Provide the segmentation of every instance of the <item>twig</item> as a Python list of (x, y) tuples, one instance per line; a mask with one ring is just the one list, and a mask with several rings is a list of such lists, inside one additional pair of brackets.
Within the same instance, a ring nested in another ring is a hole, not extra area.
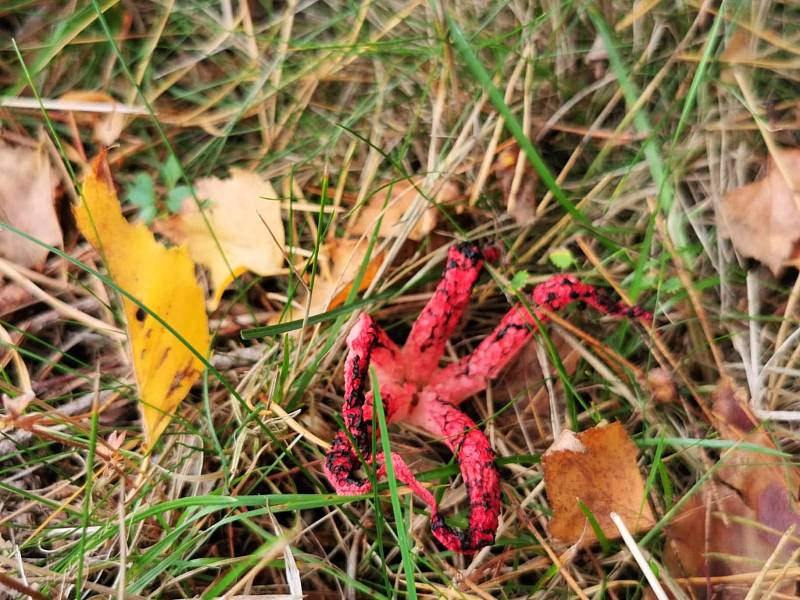
[(137, 115), (145, 115), (149, 114), (145, 107), (124, 104), (113, 102), (98, 102), (76, 101), (43, 98), (41, 99), (22, 97), (0, 97), (0, 107), (39, 110), (43, 109), (57, 111), (100, 113), (111, 113)]
[(658, 600), (670, 600), (668, 596), (653, 572), (644, 556), (636, 543), (627, 527), (616, 512), (611, 512), (609, 516), (619, 531), (626, 545), (636, 561), (646, 578)]
[(123, 340), (127, 339), (124, 333), (105, 322), (75, 309), (69, 305), (48, 294), (20, 273), (12, 263), (0, 258), (0, 272), (4, 275), (18, 284), (32, 295), (50, 306), (64, 317), (72, 319), (84, 325), (116, 340)]
[(0, 572), (0, 585), (20, 593), (28, 596), (34, 600), (48, 600), (48, 597), (13, 578)]

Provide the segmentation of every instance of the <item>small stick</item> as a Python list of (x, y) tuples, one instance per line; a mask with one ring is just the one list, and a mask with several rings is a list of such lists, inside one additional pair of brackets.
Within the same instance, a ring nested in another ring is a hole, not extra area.
[(670, 600), (668, 596), (653, 572), (644, 556), (636, 543), (627, 527), (616, 512), (611, 512), (609, 516), (619, 531), (626, 545), (636, 561), (646, 578), (658, 600)]
[(72, 319), (116, 340), (126, 340), (127, 336), (121, 331), (103, 321), (82, 312), (48, 294), (20, 273), (14, 265), (4, 259), (0, 259), (0, 272), (4, 275), (18, 284), (33, 296), (50, 306), (64, 317)]
[(0, 107), (9, 108), (38, 110), (42, 108), (46, 110), (76, 112), (103, 113), (112, 113), (136, 115), (149, 115), (147, 109), (141, 106), (129, 105), (113, 102), (97, 102), (75, 101), (44, 98), (40, 99), (23, 97), (0, 97)]

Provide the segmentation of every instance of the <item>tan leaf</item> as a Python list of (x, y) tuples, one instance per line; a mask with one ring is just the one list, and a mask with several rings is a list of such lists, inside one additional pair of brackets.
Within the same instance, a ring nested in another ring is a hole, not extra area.
[(762, 179), (727, 193), (721, 203), (721, 218), (718, 223), (720, 233), (731, 240), (738, 252), (744, 256), (754, 258), (767, 265), (776, 276), (783, 269), (785, 261), (791, 257), (796, 244), (800, 238), (800, 195), (800, 149), (782, 150), (776, 159), (780, 161), (780, 169), (770, 157), (766, 174)]
[(637, 462), (637, 448), (619, 422), (609, 424), (602, 424), (577, 434), (566, 429), (543, 456), (544, 479), (548, 499), (554, 515), (549, 524), (549, 530), (554, 538), (567, 543), (595, 541), (596, 537), (579, 504), (578, 499), (592, 512), (605, 536), (611, 540), (620, 536), (609, 515), (612, 511), (618, 513), (632, 532), (648, 530), (654, 523), (654, 518), (644, 493), (644, 483)]
[[(402, 232), (406, 224), (406, 213), (419, 194), (418, 190), (424, 181), (421, 177), (414, 177), (412, 181), (404, 180), (382, 188), (371, 197), (366, 205), (360, 210), (355, 221), (348, 229), (349, 235), (358, 236), (372, 233), (378, 222), (379, 218), (383, 215), (378, 236), (383, 237), (397, 236)], [(439, 210), (435, 205), (425, 209), (407, 237), (417, 242), (431, 232), (437, 224)], [(458, 186), (450, 182), (445, 182), (438, 190), (434, 197), (436, 204), (446, 204), (454, 202), (459, 196)]]
[(751, 64), (759, 60), (756, 51), (757, 38), (751, 35), (746, 29), (739, 27), (734, 30), (725, 43), (725, 47), (719, 58), (721, 63), (720, 77), (721, 81), (727, 84), (732, 84), (736, 83), (736, 77), (734, 71), (738, 65), (747, 64)]
[[(54, 193), (56, 181), (49, 161), (43, 152), (17, 147), (12, 147), (0, 143), (0, 221), (11, 225), (46, 244), (58, 247), (62, 246), (62, 233), (54, 205)], [(39, 266), (46, 260), (48, 253), (47, 249), (10, 231), (0, 228), (0, 256), (18, 265), (29, 267)]]
[[(343, 304), (350, 292), (355, 278), (359, 271), (365, 256), (369, 241), (365, 238), (358, 239), (336, 238), (323, 244), (319, 249), (318, 262), (318, 270), (313, 282), (310, 305), (308, 311), (309, 316), (323, 313)], [(359, 291), (366, 289), (373, 280), (384, 258), (384, 253), (375, 253), (373, 247), (373, 252), (360, 283)], [(291, 310), (280, 318), (284, 320), (303, 319), (303, 312)], [(307, 298), (301, 298), (297, 303), (305, 307), (307, 303)]]
[(193, 260), (209, 269), (213, 296), (209, 303), (211, 310), (216, 309), (224, 291), (234, 278), (247, 271), (266, 276), (283, 273), (285, 236), (278, 196), (270, 183), (258, 174), (233, 168), (230, 178), (222, 180), (215, 177), (204, 178), (196, 182), (197, 197), (210, 203), (204, 210), (205, 218), (199, 211), (193, 197), (185, 198), (180, 213), (155, 225), (156, 230), (177, 243), (185, 243)]
[[(666, 546), (664, 561), (672, 577), (711, 577), (759, 572), (774, 549), (778, 538), (762, 531), (756, 513), (745, 504), (738, 494), (722, 485), (711, 482), (693, 496), (667, 529), (668, 542)], [(711, 591), (711, 598), (722, 600), (744, 599), (751, 585), (751, 581), (739, 583), (698, 583), (693, 586), (696, 597), (707, 598), (706, 591)], [(784, 585), (782, 592), (787, 593), (794, 590), (794, 581), (789, 581), (787, 590)], [(780, 568), (783, 561), (779, 561), (773, 568)]]
[[(790, 459), (774, 455), (775, 443), (749, 411), (745, 392), (728, 382), (722, 382), (715, 393), (712, 411), (715, 418), (715, 426), (723, 438), (758, 447), (763, 447), (763, 451), (738, 449), (724, 452), (714, 475), (690, 500), (668, 527), (665, 560), (673, 576), (699, 577), (758, 572), (772, 554), (779, 539), (793, 525), (800, 527), (800, 515), (797, 511), (796, 494), (800, 473)], [(716, 598), (744, 598), (750, 585), (714, 584), (707, 590), (705, 582), (694, 587), (700, 595), (709, 590)], [(799, 545), (793, 540), (786, 545), (771, 568), (780, 568)], [(781, 586), (785, 593), (793, 592), (795, 581), (791, 579)]]
[(84, 236), (101, 254), (111, 278), (117, 286), (134, 296), (182, 336), (188, 347), (150, 314), (129, 299), (122, 297), (135, 373), (142, 405), (147, 443), (152, 446), (161, 434), (179, 405), (203, 371), (203, 364), (189, 347), (204, 355), (209, 351), (210, 339), (202, 291), (195, 277), (195, 267), (185, 247), (164, 248), (143, 224), (130, 224), (124, 218), (114, 190), (99, 176), (103, 155), (93, 162), (93, 170), (83, 179), (82, 202), (74, 210), (77, 225)]
[[(93, 129), (93, 137), (100, 145), (109, 146), (116, 142), (125, 126), (126, 115), (112, 110), (107, 112), (85, 112), (77, 111), (73, 113), (77, 123), (91, 125)], [(104, 92), (85, 90), (73, 90), (62, 95), (59, 100), (90, 103), (96, 104), (101, 103), (112, 105), (116, 104), (114, 98)]]
[[(360, 270), (367, 250), (369, 241), (364, 237), (357, 240), (345, 239), (334, 239), (324, 244), (320, 249), (319, 260), (319, 273), (315, 280), (313, 288), (310, 314), (328, 311), (342, 304), (346, 299), (352, 287), (352, 283)], [(373, 252), (360, 283), (359, 291), (366, 289), (373, 280), (385, 254)]]

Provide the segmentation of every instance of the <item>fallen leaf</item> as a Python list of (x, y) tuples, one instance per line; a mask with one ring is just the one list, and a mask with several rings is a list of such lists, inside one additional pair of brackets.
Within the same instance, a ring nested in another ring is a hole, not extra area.
[[(93, 129), (93, 137), (100, 145), (109, 146), (116, 142), (125, 126), (126, 116), (119, 112), (111, 110), (107, 112), (91, 112), (75, 111), (73, 115), (77, 123), (84, 125), (91, 125)], [(82, 102), (94, 104), (101, 103), (112, 105), (118, 104), (109, 94), (103, 92), (87, 90), (73, 90), (61, 95), (60, 100), (75, 102)]]
[[(737, 251), (744, 256), (754, 258), (767, 265), (776, 277), (783, 268), (785, 261), (792, 256), (800, 239), (800, 155), (800, 149), (782, 150), (777, 157), (769, 159), (766, 174), (762, 179), (727, 193), (721, 202), (721, 212), (718, 227), (722, 235), (730, 238)], [(780, 169), (775, 163), (776, 159), (780, 161)]]
[[(310, 314), (331, 310), (344, 302), (351, 291), (352, 284), (362, 265), (368, 247), (369, 241), (365, 237), (355, 240), (338, 238), (330, 240), (320, 248), (319, 259), (319, 275), (315, 278), (312, 294)], [(374, 278), (384, 258), (384, 253), (373, 253), (367, 265), (358, 290), (362, 291), (368, 287)]]
[(737, 27), (729, 36), (725, 44), (725, 47), (719, 58), (721, 67), (720, 72), (720, 80), (726, 84), (735, 84), (736, 80), (735, 69), (740, 68), (740, 65), (744, 65), (751, 64), (759, 59), (756, 49), (758, 38), (752, 35), (745, 28)]
[[(406, 213), (419, 194), (418, 190), (424, 181), (421, 177), (414, 177), (411, 181), (405, 180), (383, 187), (373, 195), (358, 214), (355, 220), (348, 228), (348, 233), (353, 236), (370, 235), (377, 225), (379, 217), (383, 216), (378, 235), (383, 238), (400, 235), (406, 224)], [(408, 235), (408, 239), (419, 241), (434, 229), (438, 219), (439, 210), (435, 205), (426, 208)], [(445, 205), (453, 202), (460, 197), (458, 186), (450, 182), (445, 182), (434, 196), (435, 203)]]
[[(775, 445), (766, 431), (750, 413), (745, 392), (727, 382), (722, 382), (715, 393), (712, 410), (717, 430), (724, 439), (763, 447), (765, 451), (735, 449), (723, 453), (714, 475), (686, 504), (683, 510), (668, 526), (665, 561), (673, 576), (696, 577), (710, 577), (758, 572), (773, 553), (780, 538), (792, 525), (800, 527), (800, 517), (796, 508), (796, 494), (800, 473), (789, 459), (774, 455)], [(708, 592), (715, 598), (744, 598), (751, 584), (716, 583), (704, 582), (694, 586), (695, 593), (704, 598)], [(798, 546), (795, 538), (787, 543), (772, 565), (772, 569), (780, 569)], [(782, 592), (794, 594), (795, 578), (790, 578), (780, 584)]]
[[(143, 224), (130, 224), (124, 219), (115, 191), (101, 179), (99, 171), (103, 163), (104, 154), (93, 162), (92, 170), (84, 179), (81, 204), (75, 208), (74, 213), (80, 231), (101, 255), (111, 278), (117, 286), (134, 296), (182, 336), (190, 346), (203, 355), (208, 352), (210, 341), (202, 291), (195, 277), (195, 267), (184, 247), (164, 248)], [(203, 364), (190, 350), (151, 315), (124, 296), (122, 301), (142, 408), (147, 444), (153, 446), (181, 402), (202, 373)]]
[[(300, 297), (297, 303), (304, 307), (308, 305), (308, 316), (324, 313), (343, 304), (351, 291), (353, 282), (361, 267), (370, 240), (363, 238), (358, 239), (336, 238), (322, 244), (319, 250), (317, 271), (311, 291), (311, 299), (309, 304), (307, 297)], [(371, 284), (383, 260), (385, 252), (377, 253), (373, 252), (357, 291), (363, 291)], [(303, 319), (304, 312), (291, 309), (287, 314), (281, 316), (280, 320)], [(309, 277), (307, 283), (311, 283)]]
[[(668, 539), (664, 562), (672, 577), (712, 577), (759, 572), (774, 549), (778, 538), (760, 531), (757, 516), (742, 500), (738, 494), (726, 487), (712, 482), (694, 495), (671, 523), (667, 531)], [(696, 597), (723, 600), (744, 599), (752, 582), (713, 583), (698, 582), (692, 587)], [(780, 568), (785, 558), (772, 567)]]
[[(49, 161), (42, 151), (8, 146), (0, 143), (0, 220), (21, 230), (44, 243), (58, 247), (62, 246), (62, 233), (54, 205), (54, 193), (56, 182)], [(3, 229), (0, 233), (0, 256), (20, 266), (33, 267), (41, 265), (46, 259), (49, 252), (46, 248), (23, 238), (14, 232)]]
[(209, 303), (211, 310), (216, 309), (224, 291), (235, 278), (247, 271), (266, 276), (283, 273), (285, 235), (277, 193), (268, 181), (257, 174), (233, 168), (229, 178), (224, 180), (214, 177), (205, 178), (195, 182), (198, 198), (208, 201), (209, 205), (201, 214), (193, 197), (185, 198), (178, 214), (156, 224), (156, 230), (176, 243), (187, 245), (191, 258), (209, 269), (213, 295)]
[(654, 523), (654, 518), (644, 493), (644, 483), (637, 462), (637, 449), (619, 422), (600, 425), (576, 434), (568, 430), (564, 431), (542, 457), (547, 496), (554, 515), (549, 524), (549, 530), (553, 537), (565, 543), (589, 543), (597, 539), (580, 506), (578, 499), (591, 511), (606, 538), (613, 539), (620, 535), (609, 514), (616, 511), (632, 532), (648, 530)]

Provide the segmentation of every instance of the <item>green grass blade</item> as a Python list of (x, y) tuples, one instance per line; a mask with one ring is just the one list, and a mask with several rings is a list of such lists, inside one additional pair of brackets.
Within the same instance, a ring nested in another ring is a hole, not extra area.
[[(93, 403), (89, 441), (84, 489), (84, 500), (81, 521), (82, 525), (79, 543), (79, 551), (81, 555), (85, 555), (88, 528), (92, 509), (93, 487), (94, 463), (98, 431), (98, 421), (99, 415), (97, 409), (96, 403)], [(80, 597), (83, 584), (83, 575), (84, 561), (78, 561), (75, 583), (76, 589), (76, 598)]]
[(469, 69), (505, 121), (505, 125), (519, 145), (543, 182), (556, 200), (573, 219), (577, 223), (600, 239), (613, 243), (604, 234), (593, 227), (590, 221), (575, 205), (566, 195), (524, 131), (518, 120), (505, 101), (503, 95), (493, 82), (489, 74), (479, 60), (460, 27), (452, 15), (448, 15), (447, 20), (450, 33), (454, 44), (464, 59)]
[[(637, 131), (645, 137), (642, 143), (644, 155), (657, 188), (656, 201), (656, 208), (650, 215), (646, 232), (640, 250), (629, 292), (632, 300), (636, 300), (643, 289), (645, 270), (650, 259), (654, 238), (656, 215), (661, 212), (669, 213), (674, 200), (674, 191), (668, 176), (668, 170), (661, 154), (658, 140), (654, 136), (654, 131), (644, 107), (640, 107), (633, 118), (634, 125)], [(628, 108), (634, 108), (641, 94), (629, 76), (619, 51), (613, 33), (600, 12), (593, 6), (589, 8), (588, 13), (606, 49), (610, 66), (617, 78)], [(676, 228), (676, 244), (679, 250), (689, 245), (688, 238), (682, 228)]]
[(370, 375), (374, 400), (374, 409), (380, 430), (381, 444), (385, 462), (392, 506), (395, 519), (395, 525), (407, 586), (406, 591), (408, 599), (415, 600), (417, 596), (414, 574), (415, 570), (414, 563), (411, 553), (411, 544), (400, 504), (397, 482), (392, 462), (390, 441), (383, 404), (380, 393), (380, 386), (374, 368), (370, 367)]

